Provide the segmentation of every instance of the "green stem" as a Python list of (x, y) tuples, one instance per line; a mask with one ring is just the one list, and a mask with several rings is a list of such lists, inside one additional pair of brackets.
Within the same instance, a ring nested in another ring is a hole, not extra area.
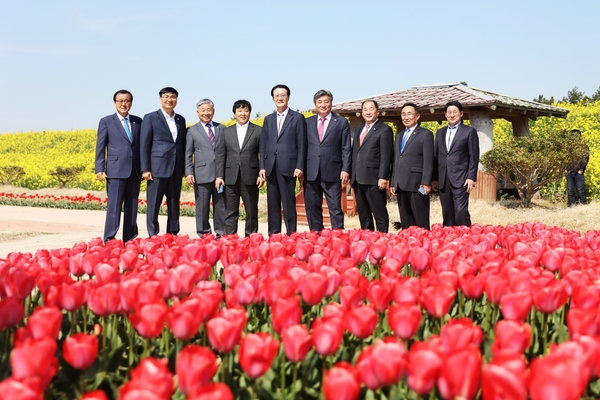
[(86, 386), (85, 371), (80, 371), (80, 387), (82, 397), (83, 395), (86, 391)]
[(107, 342), (108, 319), (108, 317), (102, 317), (102, 328), (103, 326), (102, 333), (102, 343), (103, 347), (102, 352), (103, 356), (103, 360), (107, 361), (107, 353), (108, 349)]
[(298, 363), (294, 363), (293, 374), (293, 378), (292, 389), (291, 394), (292, 400), (295, 400), (295, 383), (297, 380), (298, 367)]
[(548, 324), (547, 322), (548, 318), (548, 314), (544, 313), (543, 314), (543, 329), (542, 327), (543, 335), (543, 347), (541, 353), (542, 354), (546, 354), (547, 349), (548, 337)]
[(286, 396), (286, 364), (286, 360), (284, 352), (282, 347), (281, 354), (280, 362), (281, 368), (280, 374), (281, 396), (281, 400), (285, 400)]
[(458, 293), (459, 297), (459, 301), (458, 316), (460, 318), (464, 316), (464, 311), (465, 299), (464, 295), (462, 291), (459, 291)]
[(252, 388), (251, 399), (254, 400), (256, 399), (257, 392), (256, 385), (256, 381), (254, 380), (252, 380)]

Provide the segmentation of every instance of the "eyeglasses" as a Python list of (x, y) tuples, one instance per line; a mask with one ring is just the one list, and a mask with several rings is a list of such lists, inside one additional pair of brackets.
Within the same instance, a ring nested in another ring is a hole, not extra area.
[(401, 117), (411, 117), (417, 114), (415, 113), (403, 113), (402, 112)]
[(273, 96), (275, 98), (286, 98), (289, 96), (286, 94), (278, 94)]
[(177, 96), (168, 95), (164, 95), (160, 97), (164, 100), (177, 100)]
[(116, 100), (115, 103), (124, 104), (128, 104), (132, 103), (132, 100), (128, 100), (130, 99), (126, 100)]

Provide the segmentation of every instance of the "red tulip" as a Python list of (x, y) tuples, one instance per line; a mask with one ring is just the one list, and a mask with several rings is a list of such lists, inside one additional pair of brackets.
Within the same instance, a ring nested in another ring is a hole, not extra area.
[(268, 278), (263, 281), (262, 291), (267, 305), (272, 306), (280, 298), (288, 298), (292, 297), (295, 293), (296, 289), (296, 284), (292, 278), (287, 276), (283, 276), (278, 278)]
[(355, 265), (359, 265), (365, 263), (366, 259), (369, 249), (369, 244), (364, 241), (361, 240), (350, 243), (350, 256), (354, 261)]
[(513, 354), (503, 356), (499, 358), (495, 358), (488, 364), (484, 366), (482, 373), (481, 386), (483, 399), (525, 400), (527, 398), (526, 383), (526, 362), (522, 355)]
[(324, 297), (330, 297), (334, 295), (338, 290), (340, 286), (341, 280), (341, 276), (339, 272), (330, 267), (326, 266), (322, 266), (319, 272), (325, 275), (327, 279), (327, 287), (324, 294)]
[(233, 400), (234, 398), (230, 388), (226, 384), (222, 383), (210, 383), (195, 391), (192, 395), (187, 398), (187, 400), (211, 400), (215, 399), (224, 400)]
[(119, 284), (115, 283), (109, 283), (109, 284), (97, 287), (90, 292), (87, 303), (89, 307), (97, 316), (104, 317), (117, 313), (119, 309), (121, 301), (120, 295)]
[(421, 282), (417, 278), (411, 277), (400, 277), (397, 281), (395, 287), (393, 298), (396, 303), (410, 303), (417, 304), (420, 295), (421, 289)]
[(480, 274), (473, 276), (469, 275), (461, 278), (459, 278), (459, 285), (466, 298), (471, 299), (477, 299), (481, 297), (484, 291), (485, 284), (487, 276)]
[(136, 307), (146, 304), (155, 303), (163, 299), (163, 295), (165, 284), (156, 280), (147, 280), (140, 283), (137, 287), (136, 292), (136, 296), (137, 302)]
[(443, 362), (438, 380), (438, 388), (443, 398), (448, 399), (474, 399), (479, 388), (479, 383), (481, 371), (481, 355), (477, 346), (471, 346), (448, 355)]
[(535, 358), (530, 365), (530, 373), (528, 382), (529, 394), (532, 400), (575, 400), (582, 397), (586, 388), (588, 375), (586, 372), (582, 361), (570, 356), (564, 355), (551, 355), (541, 358)]
[(369, 306), (363, 306), (352, 309), (345, 314), (345, 325), (347, 330), (355, 336), (361, 339), (365, 339), (372, 335), (378, 321), (377, 313)]
[(38, 307), (27, 320), (27, 327), (34, 339), (40, 339), (44, 337), (49, 337), (55, 340), (58, 339), (63, 315), (61, 311), (56, 307)]
[(481, 327), (474, 325), (472, 321), (468, 318), (463, 318), (459, 319), (451, 319), (441, 329), (440, 339), (445, 352), (450, 353), (469, 347), (469, 345), (474, 345), (479, 346), (483, 340), (483, 332)]
[(7, 327), (12, 327), (18, 324), (23, 320), (24, 316), (24, 307), (21, 300), (13, 297), (3, 298), (5, 299), (0, 300), (0, 332)]
[(129, 319), (139, 335), (145, 338), (155, 338), (160, 335), (167, 319), (168, 310), (166, 304), (162, 300), (156, 303), (141, 305), (134, 314), (129, 315)]
[(422, 314), (421, 309), (416, 305), (409, 303), (402, 303), (400, 304), (391, 306), (388, 312), (388, 323), (395, 335), (404, 340), (408, 340), (416, 334), (420, 325)]
[(76, 369), (84, 370), (91, 366), (94, 362), (97, 356), (98, 350), (98, 337), (94, 335), (90, 335), (83, 333), (78, 333), (72, 335), (65, 340), (62, 347), (64, 360)]
[(597, 308), (591, 309), (585, 309), (571, 308), (567, 314), (567, 326), (571, 338), (576, 338), (580, 336), (595, 336), (598, 332), (598, 312)]
[(0, 400), (11, 400), (15, 399), (22, 400), (43, 400), (43, 392), (41, 388), (34, 388), (11, 377), (10, 377), (0, 382)]
[(429, 286), (421, 291), (421, 295), (419, 299), (419, 303), (427, 312), (431, 317), (438, 318), (444, 317), (449, 311), (455, 297), (456, 292), (451, 288), (447, 286)]
[(172, 296), (179, 297), (189, 295), (192, 291), (198, 279), (200, 270), (189, 264), (181, 264), (173, 268), (169, 269), (167, 273), (168, 279), (169, 290)]
[(419, 273), (421, 273), (428, 269), (430, 265), (430, 256), (429, 252), (425, 249), (419, 246), (415, 246), (410, 249), (409, 259), (408, 260), (413, 270)]
[(83, 304), (85, 300), (85, 293), (86, 295), (84, 284), (79, 281), (68, 284), (63, 283), (61, 284), (57, 299), (60, 307), (68, 311), (73, 312), (79, 309)]
[(279, 335), (283, 330), (289, 326), (295, 325), (300, 323), (302, 318), (302, 310), (300, 306), (300, 299), (296, 296), (286, 299), (280, 299), (275, 303), (271, 309), (272, 322), (273, 328)]
[(388, 307), (393, 298), (394, 288), (393, 283), (391, 284), (386, 281), (374, 280), (369, 283), (367, 294), (367, 297), (378, 313), (383, 314)]
[(313, 341), (305, 325), (293, 325), (284, 329), (281, 335), (285, 352), (287, 359), (295, 363), (303, 361), (313, 345)]
[(26, 339), (20, 343), (19, 347), (15, 347), (11, 353), (10, 363), (12, 368), (12, 377), (19, 380), (25, 380), (29, 378), (40, 378), (42, 389), (45, 389), (58, 370), (58, 362), (55, 356), (57, 348), (56, 340), (48, 336), (37, 339)]
[(153, 387), (146, 384), (142, 381), (129, 381), (119, 388), (119, 392), (118, 399), (121, 400), (167, 400), (171, 398), (170, 396), (162, 396), (158, 393), (155, 392)]
[(320, 273), (312, 272), (307, 274), (303, 277), (299, 287), (304, 303), (310, 305), (314, 305), (320, 303), (324, 296), (328, 286), (327, 277)]
[(240, 341), (247, 318), (245, 311), (232, 309), (225, 309), (216, 317), (211, 319), (205, 324), (210, 344), (213, 348), (222, 353), (230, 352)]
[(358, 378), (358, 373), (351, 364), (343, 362), (338, 362), (334, 367), (329, 370), (325, 371), (323, 391), (326, 400), (354, 400), (359, 398), (360, 392), (360, 382)]
[(108, 398), (106, 394), (103, 390), (95, 390), (86, 393), (79, 399), (82, 400), (108, 400)]
[(200, 318), (201, 317), (200, 310), (201, 305), (199, 300), (195, 298), (189, 298), (179, 302), (175, 302), (168, 312), (167, 321), (169, 328), (173, 334), (174, 337), (180, 340), (186, 340), (191, 338), (198, 332), (202, 321)]
[[(131, 380), (129, 383), (136, 382), (131, 389), (140, 390), (147, 390), (159, 399), (170, 399), (174, 391), (173, 376), (168, 367), (168, 359), (157, 359), (148, 357), (141, 360), (137, 367), (131, 371)], [(137, 398), (132, 395), (128, 398), (133, 400)], [(119, 399), (121, 399), (121, 390), (119, 390)], [(146, 398), (140, 395), (137, 399)], [(156, 397), (148, 397), (152, 399)]]
[(375, 345), (365, 348), (361, 353), (356, 361), (356, 365), (361, 380), (370, 390), (376, 390), (381, 387), (395, 385), (402, 379), (406, 369), (406, 351), (403, 344), (397, 341), (393, 341), (385, 342), (377, 339)]
[(255, 303), (258, 298), (258, 281), (255, 275), (250, 277), (243, 279), (238, 280), (233, 288), (233, 293), (237, 301), (240, 305), (244, 306)]
[(523, 321), (527, 318), (531, 309), (532, 303), (530, 292), (514, 292), (510, 293), (505, 293), (500, 301), (500, 307), (502, 314), (505, 319), (509, 319)]
[(316, 352), (323, 356), (333, 355), (339, 348), (343, 335), (343, 325), (342, 318), (336, 317), (323, 321), (318, 318), (317, 317), (313, 323), (312, 330), (313, 341)]
[(217, 356), (208, 348), (196, 345), (188, 345), (181, 350), (177, 357), (176, 368), (179, 384), (179, 390), (186, 395), (193, 393), (210, 382), (217, 371), (218, 367)]
[(343, 306), (349, 308), (359, 307), (363, 305), (364, 300), (360, 293), (360, 289), (354, 286), (347, 285), (340, 288), (340, 301)]
[(379, 239), (370, 245), (369, 253), (369, 257), (372, 264), (378, 265), (385, 256), (386, 255), (388, 242), (384, 239)]
[(442, 364), (442, 360), (440, 356), (437, 352), (430, 350), (413, 350), (412, 347), (408, 354), (407, 375), (407, 383), (410, 389), (414, 391), (421, 396), (424, 396), (432, 390), (438, 378)]
[(256, 379), (266, 373), (270, 368), (272, 363), (278, 352), (279, 346), (279, 341), (273, 339), (269, 334), (262, 333), (256, 334), (248, 334), (241, 340), (239, 352), (239, 362), (244, 372), (252, 379)]
[(215, 316), (220, 306), (224, 296), (223, 292), (220, 287), (220, 285), (217, 281), (218, 288), (202, 288), (202, 284), (208, 282), (200, 282), (192, 294), (192, 297), (198, 299), (200, 303), (200, 313), (199, 317), (203, 322)]
[(489, 301), (493, 304), (499, 304), (505, 290), (509, 283), (504, 279), (497, 275), (491, 275), (487, 277), (484, 286), (484, 290)]
[(29, 296), (36, 285), (34, 271), (22, 268), (16, 268), (9, 271), (8, 272), (3, 280), (0, 280), (0, 283), (4, 283), (4, 288), (6, 295), (5, 297), (15, 297), (22, 300)]
[(547, 283), (543, 282), (535, 283), (532, 288), (531, 292), (535, 308), (539, 311), (543, 313), (549, 314), (554, 312), (561, 308), (568, 300), (568, 296), (563, 281), (559, 280), (553, 280)]
[(99, 286), (102, 286), (109, 283), (119, 283), (121, 279), (121, 275), (119, 269), (107, 263), (100, 263), (94, 266), (94, 274)]

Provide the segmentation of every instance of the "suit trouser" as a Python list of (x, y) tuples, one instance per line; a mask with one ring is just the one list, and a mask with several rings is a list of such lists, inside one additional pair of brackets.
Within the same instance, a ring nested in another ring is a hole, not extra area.
[(423, 195), (418, 192), (410, 192), (397, 189), (397, 193), (398, 205), (402, 229), (406, 229), (412, 226), (418, 226), (430, 230), (430, 199), (429, 195)]
[(329, 182), (323, 181), (319, 172), (315, 181), (304, 181), (304, 187), (305, 207), (310, 231), (319, 232), (323, 230), (323, 209), (322, 204), (323, 194), (325, 194), (331, 222), (331, 229), (344, 229), (344, 214), (341, 207), (341, 200), (342, 192), (341, 181)]
[(468, 208), (469, 198), (469, 194), (467, 191), (467, 186), (453, 187), (447, 179), (444, 186), (444, 188), (439, 189), (443, 218), (443, 226), (471, 226), (471, 220)]
[(104, 234), (104, 244), (109, 240), (114, 239), (119, 229), (120, 223), (121, 208), (123, 207), (123, 230), (122, 234), (123, 242), (126, 242), (135, 239), (138, 235), (137, 217), (138, 209), (138, 201), (140, 189), (140, 183), (141, 179), (139, 173), (132, 172), (131, 176), (125, 179), (115, 178), (107, 178), (106, 181), (107, 194), (108, 198)]
[(280, 233), (282, 220), (281, 215), (281, 210), (282, 204), (287, 235), (297, 231), (297, 219), (295, 195), (295, 191), (296, 177), (282, 175), (278, 170), (276, 161), (270, 175), (267, 176), (267, 193), (268, 215), (268, 235)]
[(578, 174), (578, 170), (574, 172), (569, 172), (566, 176), (567, 189), (568, 199), (568, 206), (571, 206), (576, 203), (578, 199), (581, 205), (586, 203), (585, 186), (584, 174)]
[(226, 207), (225, 224), (225, 234), (235, 234), (238, 230), (239, 213), (240, 203), (240, 196), (242, 199), (246, 215), (245, 224), (245, 237), (253, 233), (258, 232), (258, 210), (259, 190), (256, 184), (252, 185), (247, 185), (242, 182), (240, 173), (238, 171), (238, 176), (234, 184), (227, 184), (224, 189)]
[[(380, 190), (378, 185), (365, 185), (355, 182), (354, 187), (356, 202), (361, 229), (368, 229), (374, 231), (376, 225), (377, 231), (384, 232), (388, 232), (389, 226), (389, 217), (386, 206), (387, 196), (386, 190)], [(373, 218), (376, 220), (374, 225)]]
[(158, 178), (154, 177), (152, 181), (147, 181), (147, 225), (148, 233), (150, 237), (157, 235), (160, 231), (158, 220), (159, 212), (163, 197), (166, 195), (166, 199), (168, 212), (167, 225), (167, 233), (177, 235), (180, 230), (179, 218), (181, 189), (182, 185), (182, 178), (174, 172), (172, 176), (167, 178)]
[(226, 210), (226, 203), (224, 193), (219, 193), (215, 186), (214, 182), (208, 183), (194, 184), (194, 190), (196, 202), (196, 224), (197, 234), (201, 237), (206, 234), (211, 233), (211, 226), (209, 220), (211, 198), (213, 205), (213, 214), (214, 230), (217, 238), (224, 234), (224, 225)]

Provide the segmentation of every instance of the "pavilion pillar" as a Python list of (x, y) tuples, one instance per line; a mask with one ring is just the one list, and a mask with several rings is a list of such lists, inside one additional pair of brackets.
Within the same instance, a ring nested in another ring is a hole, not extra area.
[[(470, 125), (477, 130), (479, 140), (480, 156), (493, 148), (493, 130), (494, 124), (488, 113), (484, 111), (471, 111), (469, 115)], [(496, 176), (487, 173), (483, 171), (483, 167), (480, 162), (478, 167), (477, 182), (474, 190), (471, 194), (471, 198), (484, 200), (494, 202), (496, 198), (497, 181)]]
[(521, 116), (516, 116), (508, 119), (512, 124), (513, 132), (514, 137), (521, 137), (530, 135), (529, 126), (529, 118), (523, 115), (519, 115)]

